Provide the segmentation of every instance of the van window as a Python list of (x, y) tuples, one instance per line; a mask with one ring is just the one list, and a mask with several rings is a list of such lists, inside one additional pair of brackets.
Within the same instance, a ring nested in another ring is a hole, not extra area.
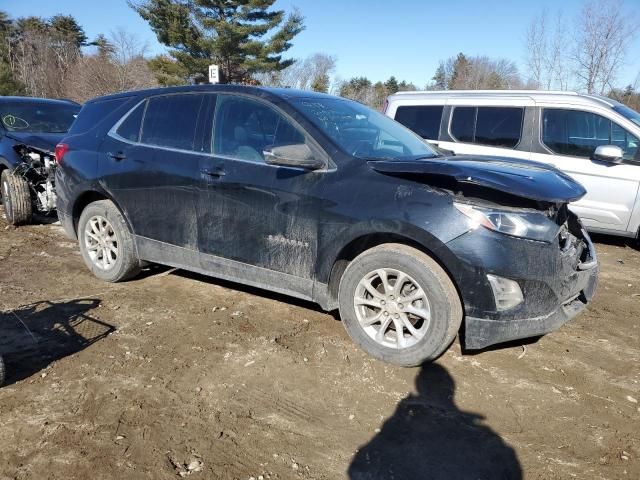
[(623, 158), (627, 160), (636, 160), (640, 161), (640, 140), (612, 121), (611, 126), (611, 144), (620, 147), (623, 151)]
[(412, 130), (423, 138), (433, 140), (438, 140), (440, 127), (444, 106), (442, 105), (428, 105), (424, 106), (401, 106), (396, 109), (395, 120)]
[(603, 145), (617, 145), (623, 150), (624, 158), (628, 160), (633, 160), (638, 158), (639, 141), (635, 136), (629, 133), (623, 128), (603, 116), (594, 113), (576, 110), (564, 109), (548, 109), (544, 108), (542, 119), (542, 139), (544, 144), (556, 154), (590, 158), (594, 152), (596, 147)]
[(263, 151), (269, 148), (306, 143), (304, 135), (284, 117), (272, 108), (263, 103), (244, 97), (228, 95), (221, 95), (218, 100), (214, 122), (213, 153), (260, 163), (264, 161)]
[(456, 107), (453, 112), (451, 124), (451, 133), (456, 140), (460, 142), (467, 142), (472, 143), (474, 139), (476, 108), (474, 107)]
[(125, 139), (134, 142), (138, 142), (139, 138), (143, 115), (146, 104), (146, 101), (139, 104), (124, 120), (117, 129), (116, 134)]
[(455, 107), (451, 124), (451, 133), (457, 141), (506, 148), (514, 148), (520, 142), (524, 112), (523, 107)]
[(186, 150), (194, 150), (197, 122), (204, 95), (200, 94), (173, 94), (149, 98), (146, 112), (145, 112), (141, 136), (141, 142), (146, 144)]
[(508, 107), (478, 107), (474, 143), (485, 145), (508, 148), (513, 148), (520, 142), (523, 119), (524, 109), (518, 107), (514, 108)]

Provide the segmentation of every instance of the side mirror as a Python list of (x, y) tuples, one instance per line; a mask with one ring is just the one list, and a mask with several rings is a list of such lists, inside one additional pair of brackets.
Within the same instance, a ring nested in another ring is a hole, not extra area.
[(269, 148), (263, 151), (264, 158), (266, 163), (272, 165), (295, 167), (303, 168), (311, 170), (316, 170), (324, 167), (325, 165), (321, 159), (317, 159), (307, 144), (294, 144)]
[(592, 157), (595, 160), (607, 162), (617, 164), (622, 163), (624, 153), (620, 147), (612, 145), (601, 145), (596, 148)]

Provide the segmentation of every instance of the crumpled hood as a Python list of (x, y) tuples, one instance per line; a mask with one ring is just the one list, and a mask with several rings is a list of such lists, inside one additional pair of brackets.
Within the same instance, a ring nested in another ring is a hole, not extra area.
[(54, 152), (56, 146), (67, 133), (37, 133), (7, 132), (5, 135), (19, 143), (42, 150), (49, 152)]
[(480, 156), (465, 156), (464, 155), (407, 161), (381, 160), (368, 160), (368, 165), (374, 170), (384, 174), (399, 175), (411, 179), (414, 174), (416, 181), (425, 181), (419, 177), (430, 176), (450, 177), (461, 183), (467, 183), (481, 186), (532, 200), (556, 203), (577, 201), (587, 193), (584, 187), (567, 175), (553, 167), (527, 160)]

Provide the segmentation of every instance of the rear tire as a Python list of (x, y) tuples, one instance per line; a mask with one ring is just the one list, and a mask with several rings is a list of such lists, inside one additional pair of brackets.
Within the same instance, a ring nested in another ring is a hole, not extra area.
[(348, 333), (355, 343), (372, 356), (383, 361), (402, 366), (416, 366), (435, 359), (447, 349), (454, 339), (461, 325), (463, 314), (461, 302), (456, 289), (448, 275), (437, 262), (421, 251), (402, 244), (383, 244), (362, 253), (349, 264), (341, 279), (339, 290), (339, 306), (341, 318)]
[(107, 199), (90, 203), (82, 212), (78, 225), (78, 238), (81, 254), (86, 264), (97, 278), (109, 282), (117, 282), (129, 279), (137, 275), (140, 271), (140, 263), (137, 256), (133, 237), (122, 215), (113, 203)]
[(32, 206), (30, 192), (28, 182), (23, 178), (13, 174), (10, 170), (6, 169), (2, 171), (0, 179), (2, 186), (2, 194), (5, 213), (7, 222), (15, 226), (30, 223), (32, 216)]

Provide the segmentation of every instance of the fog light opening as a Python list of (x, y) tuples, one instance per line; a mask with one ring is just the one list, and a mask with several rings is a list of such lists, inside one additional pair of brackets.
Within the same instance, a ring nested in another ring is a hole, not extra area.
[(487, 274), (487, 278), (491, 286), (493, 292), (497, 310), (500, 311), (504, 311), (515, 307), (523, 302), (523, 295), (521, 290), (519, 284), (515, 281), (491, 274)]

